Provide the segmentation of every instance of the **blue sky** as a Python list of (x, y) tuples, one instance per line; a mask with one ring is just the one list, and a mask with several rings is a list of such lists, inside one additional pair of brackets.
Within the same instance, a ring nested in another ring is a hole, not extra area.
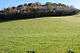
[(48, 2), (59, 3), (63, 3), (67, 5), (73, 5), (75, 7), (80, 9), (80, 0), (0, 0), (0, 9), (3, 9), (8, 7), (17, 6), (17, 5), (26, 3), (37, 2), (43, 3)]

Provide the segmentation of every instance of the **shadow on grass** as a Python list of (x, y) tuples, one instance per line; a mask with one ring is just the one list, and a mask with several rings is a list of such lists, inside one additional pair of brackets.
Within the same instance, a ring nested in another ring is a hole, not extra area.
[[(24, 20), (27, 19), (25, 20), (31, 19), (40, 18), (51, 17), (63, 17), (61, 16), (41, 16), (39, 17), (25, 17), (13, 18), (15, 17), (4, 18), (0, 19), (0, 23), (12, 21), (20, 20)], [(71, 15), (65, 15), (68, 16), (73, 16)]]

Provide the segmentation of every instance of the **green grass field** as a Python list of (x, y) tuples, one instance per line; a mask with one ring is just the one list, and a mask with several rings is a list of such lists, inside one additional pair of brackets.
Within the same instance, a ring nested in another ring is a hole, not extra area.
[(27, 51), (35, 51), (35, 53), (67, 53), (67, 50), (70, 49), (74, 51), (74, 53), (80, 53), (80, 15), (74, 15), (74, 16), (58, 17), (47, 17), (39, 19), (30, 19), (20, 20), (5, 22), (0, 23), (0, 53), (27, 53)]

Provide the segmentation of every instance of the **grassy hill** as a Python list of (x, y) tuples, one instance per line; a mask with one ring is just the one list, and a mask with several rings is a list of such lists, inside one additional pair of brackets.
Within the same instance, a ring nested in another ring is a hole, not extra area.
[(0, 53), (27, 53), (27, 51), (35, 51), (35, 53), (67, 53), (67, 50), (70, 49), (74, 51), (74, 53), (80, 53), (80, 15), (74, 15), (74, 16), (58, 17), (51, 17), (39, 18), (35, 19), (19, 20), (7, 22), (4, 22), (0, 23)]

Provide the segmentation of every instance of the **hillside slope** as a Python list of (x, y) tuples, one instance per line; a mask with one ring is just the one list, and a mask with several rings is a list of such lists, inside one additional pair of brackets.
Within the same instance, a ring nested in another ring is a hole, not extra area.
[(80, 51), (80, 15), (73, 15), (75, 16), (60, 17), (49, 17), (38, 19), (33, 19), (23, 20), (19, 20), (7, 22), (0, 23), (0, 53), (27, 53), (27, 51), (35, 51), (35, 53), (66, 53), (68, 49), (72, 49), (75, 53), (79, 53)]

